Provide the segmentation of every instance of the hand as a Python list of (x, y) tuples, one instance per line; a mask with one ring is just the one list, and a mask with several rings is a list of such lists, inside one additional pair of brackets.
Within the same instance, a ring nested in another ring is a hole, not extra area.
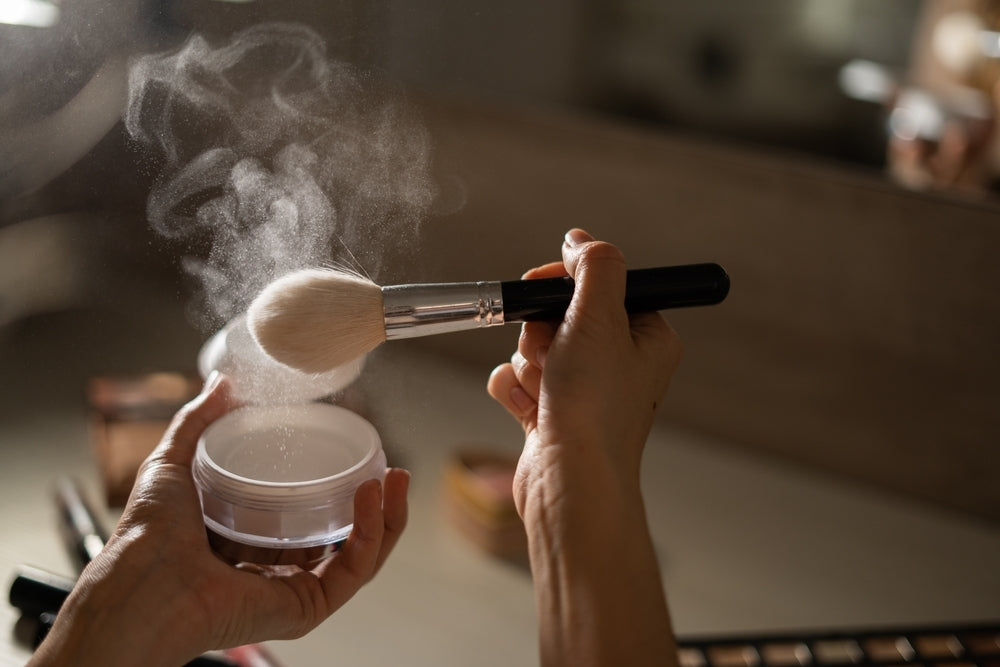
[(582, 470), (582, 477), (575, 479), (568, 490), (590, 494), (584, 480), (612, 471), (623, 486), (638, 489), (639, 465), (647, 434), (681, 356), (681, 344), (675, 332), (658, 313), (627, 315), (624, 306), (626, 268), (624, 259), (617, 247), (597, 241), (581, 230), (569, 231), (562, 249), (563, 261), (531, 270), (523, 276), (528, 279), (565, 275), (573, 276), (577, 287), (563, 322), (525, 322), (517, 349), (510, 362), (495, 369), (488, 383), (488, 392), (521, 422), (526, 438), (515, 481), (515, 499), (521, 515), (546, 476), (551, 494), (553, 481), (562, 478), (562, 467)]
[(619, 250), (576, 229), (567, 233), (562, 264), (550, 264), (528, 272), (526, 279), (570, 274), (575, 280), (574, 295), (562, 323), (526, 322), (511, 362), (496, 367), (488, 382), (489, 393), (520, 421), (526, 436), (514, 482), (514, 499), (525, 524), (539, 616), (540, 661), (545, 667), (617, 664), (677, 666), (677, 654), (658, 565), (646, 519), (639, 481), (640, 458), (655, 414), (680, 359), (681, 349), (677, 335), (657, 312), (629, 316), (624, 309), (626, 266)]
[(197, 442), (204, 429), (231, 407), (229, 383), (218, 375), (207, 384), (202, 394), (179, 411), (158, 447), (144, 463), (120, 522), (106, 547), (84, 572), (49, 635), (29, 664), (115, 664), (179, 665), (205, 651), (271, 639), (297, 638), (312, 629), (347, 601), (375, 575), (398, 540), (406, 524), (408, 472), (389, 469), (383, 487), (376, 479), (365, 483), (355, 493), (354, 528), (341, 550), (309, 571), (294, 567), (232, 567), (215, 556), (209, 549), (198, 497), (190, 469)]

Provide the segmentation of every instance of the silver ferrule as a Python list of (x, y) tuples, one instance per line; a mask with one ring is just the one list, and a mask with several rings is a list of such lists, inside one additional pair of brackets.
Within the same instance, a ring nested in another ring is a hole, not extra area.
[(504, 324), (502, 294), (500, 282), (470, 282), (466, 283), (436, 283), (387, 286), (382, 288), (383, 304), (386, 338), (390, 339), (416, 337)]

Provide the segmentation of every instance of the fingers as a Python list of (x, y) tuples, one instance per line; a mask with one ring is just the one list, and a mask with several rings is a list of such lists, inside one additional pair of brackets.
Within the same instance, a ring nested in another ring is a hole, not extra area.
[[(531, 399), (533, 403), (537, 403), (539, 395), (541, 383), (541, 369), (537, 364), (533, 364), (519, 352), (516, 352), (512, 355), (510, 365), (513, 370), (518, 383), (518, 387)], [(520, 402), (520, 395), (518, 398)]]
[(530, 415), (535, 409), (539, 400), (542, 371), (548, 348), (554, 336), (557, 326), (547, 322), (528, 322), (523, 325), (517, 351), (513, 354), (509, 363), (496, 368), (487, 384), (487, 388), (492, 397), (502, 404), (513, 416), (520, 418)]
[[(596, 241), (596, 239), (586, 231), (578, 228), (573, 228), (565, 234), (562, 252), (564, 265), (569, 276), (575, 275), (575, 255), (584, 244)], [(577, 249), (574, 254), (573, 249)]]
[(376, 562), (375, 571), (379, 570), (399, 540), (408, 523), (408, 504), (407, 497), (410, 480), (410, 473), (403, 469), (394, 468), (387, 471), (383, 486), (383, 516), (385, 530), (380, 551)]
[(606, 242), (596, 241), (587, 233), (577, 228), (567, 233), (562, 249), (563, 259), (566, 269), (576, 282), (573, 298), (566, 319), (572, 318), (573, 314), (586, 312), (613, 315), (617, 314), (619, 324), (627, 320), (624, 307), (626, 276), (626, 266), (624, 256), (618, 248)]
[(552, 262), (535, 268), (530, 269), (522, 275), (522, 279), (533, 279), (557, 277), (568, 275), (565, 266), (563, 262)]
[(232, 405), (231, 388), (228, 378), (217, 372), (213, 372), (199, 395), (179, 410), (162, 439), (150, 458), (166, 463), (189, 465), (194, 455), (198, 439), (208, 426), (228, 411)]
[(372, 578), (392, 551), (406, 527), (408, 516), (407, 496), (410, 476), (406, 470), (392, 469), (386, 473), (384, 485), (375, 480), (370, 480), (361, 485), (355, 494), (354, 509), (354, 527), (345, 544), (335, 557), (324, 562), (316, 570), (325, 595), (328, 613), (332, 612), (344, 604), (366, 583)]
[(527, 322), (523, 324), (517, 351), (512, 355), (510, 364), (520, 387), (536, 404), (539, 400), (542, 371), (549, 346), (551, 345), (557, 326), (547, 322)]
[(523, 423), (525, 419), (532, 415), (537, 408), (537, 401), (529, 395), (520, 384), (512, 364), (507, 363), (499, 366), (491, 373), (487, 385), (488, 393), (513, 416)]
[[(527, 322), (523, 324), (518, 343), (518, 354), (529, 364), (540, 372), (544, 365), (545, 358), (548, 348), (552, 344), (558, 325), (554, 323), (542, 321), (536, 322)], [(537, 391), (530, 392), (537, 397)], [(524, 383), (522, 377), (522, 384), (528, 385)]]
[(366, 481), (356, 491), (354, 501), (354, 524), (351, 534), (340, 550), (311, 570), (288, 566), (266, 566), (244, 563), (235, 566), (243, 574), (253, 574), (253, 578), (239, 580), (240, 596), (246, 606), (241, 613), (252, 621), (249, 633), (226, 640), (226, 644), (245, 643), (266, 638), (295, 638), (307, 633), (346, 603), (374, 576), (396, 545), (406, 526), (408, 517), (407, 498), (410, 476), (408, 470), (388, 469), (383, 484), (375, 479)]
[(326, 603), (327, 613), (331, 613), (342, 606), (366, 583), (373, 577), (385, 530), (382, 514), (382, 485), (375, 479), (364, 482), (356, 491), (354, 501), (354, 524), (350, 536), (335, 557), (325, 561), (317, 568)]

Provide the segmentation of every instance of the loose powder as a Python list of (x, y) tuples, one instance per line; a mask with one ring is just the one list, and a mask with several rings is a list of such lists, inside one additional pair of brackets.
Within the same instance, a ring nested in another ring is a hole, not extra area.
[(187, 241), (191, 251), (182, 265), (202, 283), (202, 302), (192, 315), (212, 331), (241, 313), (262, 287), (288, 272), (310, 266), (348, 266), (375, 277), (394, 247), (411, 254), (419, 236), (419, 227), (436, 194), (430, 174), (430, 137), (414, 112), (388, 84), (345, 63), (328, 59), (323, 39), (305, 25), (269, 22), (237, 33), (228, 43), (213, 45), (196, 34), (175, 52), (142, 56), (131, 64), (125, 124), (132, 137), (162, 156), (166, 164), (147, 202), (147, 214), (154, 229), (169, 239)]
[(240, 435), (238, 444), (234, 445), (221, 463), (230, 473), (263, 482), (300, 482), (319, 479), (341, 473), (355, 465), (359, 462), (351, 450), (330, 441), (330, 433), (291, 426), (277, 426), (272, 428), (251, 431)]

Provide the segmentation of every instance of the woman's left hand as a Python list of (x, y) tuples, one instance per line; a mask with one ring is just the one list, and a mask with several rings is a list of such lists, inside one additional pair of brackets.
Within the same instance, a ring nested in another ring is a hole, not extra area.
[(190, 470), (198, 439), (207, 426), (229, 410), (232, 403), (228, 382), (219, 375), (210, 379), (201, 395), (180, 410), (157, 448), (143, 464), (121, 520), (104, 550), (85, 570), (48, 636), (29, 664), (102, 664), (179, 665), (205, 651), (271, 639), (285, 639), (303, 636), (349, 600), (377, 572), (397, 542), (407, 522), (408, 471), (390, 468), (382, 485), (375, 479), (361, 485), (354, 498), (354, 528), (340, 551), (308, 571), (294, 566), (230, 566), (210, 552), (198, 497)]

